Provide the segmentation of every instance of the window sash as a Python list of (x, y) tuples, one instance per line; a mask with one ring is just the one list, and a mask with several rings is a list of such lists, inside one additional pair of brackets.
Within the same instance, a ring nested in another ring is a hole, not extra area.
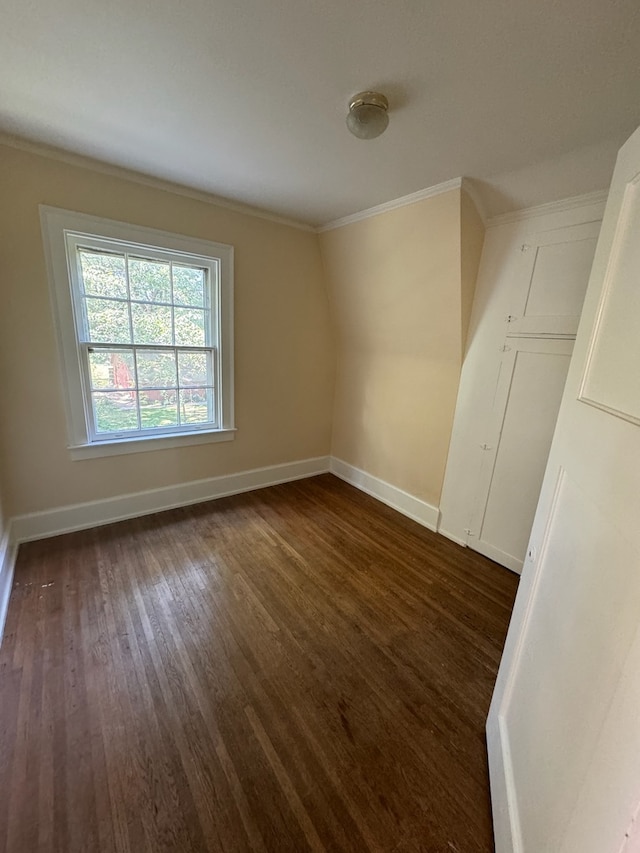
[[(218, 372), (219, 360), (217, 348), (211, 347), (193, 347), (150, 345), (95, 344), (88, 342), (78, 342), (85, 409), (89, 438), (92, 443), (130, 438), (145, 437), (215, 429), (220, 428), (218, 394), (219, 383)], [(135, 403), (138, 427), (125, 430), (99, 431), (96, 422), (94, 402), (94, 394), (114, 394), (128, 392), (136, 396)], [(134, 363), (134, 384), (125, 388), (110, 387), (106, 388), (95, 388), (92, 383), (90, 357), (91, 353), (110, 353), (119, 352), (132, 354)], [(162, 351), (174, 353), (176, 366), (176, 382), (172, 385), (145, 386), (140, 384), (137, 363), (137, 351), (148, 352)], [(167, 425), (146, 428), (141, 426), (141, 411), (139, 395), (153, 392), (172, 391), (176, 392), (177, 423), (171, 426)], [(186, 385), (181, 383), (179, 371), (179, 353), (201, 353), (209, 356), (206, 383)], [(187, 423), (182, 420), (180, 412), (181, 392), (194, 392), (202, 389), (212, 392), (207, 401), (207, 420), (196, 423)]]
[[(149, 247), (67, 233), (67, 249), (70, 254), (70, 280), (75, 319), (76, 337), (82, 382), (83, 400), (89, 443), (96, 443), (116, 440), (195, 432), (220, 428), (221, 388), (218, 353), (219, 321), (215, 314), (219, 284), (219, 260), (170, 252)], [(207, 420), (196, 424), (182, 422), (180, 411), (181, 387), (177, 376), (175, 385), (166, 390), (175, 390), (177, 424), (143, 428), (140, 401), (140, 393), (153, 392), (152, 388), (141, 388), (138, 381), (136, 352), (144, 350), (174, 351), (177, 364), (178, 352), (200, 351), (209, 353), (212, 367), (211, 383), (198, 386), (211, 391), (207, 401)], [(134, 400), (138, 427), (126, 430), (98, 431), (94, 393), (109, 393), (92, 388), (89, 351), (130, 351), (134, 356), (136, 383), (130, 390)], [(101, 294), (87, 293), (82, 270), (81, 254), (83, 250), (123, 258), (127, 298), (105, 297)], [(93, 298), (127, 305), (130, 343), (99, 341), (91, 339), (86, 300)], [(156, 302), (131, 298), (129, 258), (169, 264), (171, 302)], [(160, 305), (171, 310), (171, 345), (158, 343), (144, 344), (135, 342), (131, 305)], [(202, 307), (174, 302), (173, 264), (182, 267), (190, 265), (204, 271)], [(206, 347), (175, 345), (175, 308), (186, 308), (203, 312)]]
[[(66, 233), (66, 238), (77, 341), (91, 343), (89, 320), (86, 299), (101, 299), (117, 304), (126, 305), (129, 327), (129, 338), (132, 345), (141, 345), (135, 342), (132, 305), (145, 305), (171, 308), (171, 338), (175, 345), (175, 309), (203, 311), (205, 346), (219, 346), (220, 328), (220, 318), (216, 316), (216, 307), (219, 303), (220, 283), (220, 259), (209, 258), (182, 252), (176, 253), (151, 247), (99, 238), (81, 234)], [(82, 271), (81, 254), (85, 250), (123, 259), (127, 297), (111, 297), (87, 292)], [(171, 302), (135, 299), (131, 295), (129, 259), (165, 263), (169, 263)], [(173, 265), (180, 267), (189, 266), (204, 270), (203, 306), (196, 306), (174, 301), (174, 282)], [(107, 342), (99, 341), (101, 345)]]

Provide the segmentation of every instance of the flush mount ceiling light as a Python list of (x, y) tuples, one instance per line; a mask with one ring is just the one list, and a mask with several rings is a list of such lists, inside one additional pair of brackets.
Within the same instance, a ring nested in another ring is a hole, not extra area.
[(361, 139), (373, 139), (382, 134), (388, 125), (388, 101), (385, 96), (377, 92), (365, 91), (357, 94), (352, 97), (349, 104), (349, 112), (346, 120), (347, 126), (351, 133)]

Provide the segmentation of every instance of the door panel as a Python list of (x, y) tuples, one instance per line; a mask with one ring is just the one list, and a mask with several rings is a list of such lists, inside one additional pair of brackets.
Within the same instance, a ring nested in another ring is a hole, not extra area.
[[(640, 796), (640, 522), (640, 426), (629, 416), (635, 404), (640, 313), (637, 286), (640, 276), (640, 254), (634, 224), (640, 222), (640, 197), (633, 190), (640, 180), (640, 129), (620, 151), (578, 334), (530, 540), (528, 552), (488, 720), (487, 731), (497, 853), (620, 853), (627, 850)], [(578, 398), (596, 363), (589, 358), (597, 352), (600, 361), (598, 382), (591, 387), (600, 409)], [(607, 319), (607, 304), (616, 306)]]
[[(625, 651), (635, 632), (634, 620), (640, 600), (640, 571), (632, 579), (632, 584), (625, 583), (627, 567), (635, 558), (633, 546), (618, 531), (614, 521), (568, 473), (562, 470), (544, 538), (540, 546), (540, 561), (560, 567), (554, 583), (539, 587), (536, 604), (523, 639), (523, 649), (531, 649), (536, 658), (547, 660), (543, 679), (535, 667), (523, 665), (516, 669), (505, 710), (514, 777), (519, 780), (520, 821), (522, 833), (532, 851), (560, 850), (564, 827), (571, 814), (575, 796), (587, 771), (593, 739), (597, 733), (624, 662)], [(557, 601), (571, 601), (571, 608), (561, 614), (556, 610)], [(531, 761), (544, 743), (545, 761)], [(607, 584), (597, 581), (607, 566)], [(578, 719), (582, 737), (574, 736)], [(599, 595), (593, 596), (594, 587), (599, 587)], [(554, 785), (545, 784), (550, 777)]]
[(635, 178), (626, 188), (618, 229), (619, 237), (613, 251), (603, 295), (598, 310), (596, 325), (587, 357), (587, 364), (580, 394), (582, 400), (640, 424), (640, 369), (621, 371), (619, 366), (623, 359), (640, 366), (640, 329), (637, 322), (640, 317), (640, 288), (638, 284), (638, 271), (640, 267), (640, 178)]
[(596, 222), (535, 234), (521, 247), (523, 262), (522, 275), (526, 285), (520, 289), (513, 316), (507, 334), (515, 336), (527, 335), (540, 336), (575, 336), (597, 241), (600, 222)]
[(508, 351), (504, 355), (496, 396), (491, 434), (482, 473), (478, 504), (469, 539), (470, 546), (482, 553), (519, 572), (522, 567), (569, 365), (573, 342), (566, 340), (510, 339)]

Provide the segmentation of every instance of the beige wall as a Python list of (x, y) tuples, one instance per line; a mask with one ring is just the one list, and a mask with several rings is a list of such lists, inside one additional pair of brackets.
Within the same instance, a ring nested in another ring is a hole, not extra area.
[[(338, 363), (332, 447), (333, 455), (437, 507), (440, 496), (461, 367), (462, 327), (467, 324), (479, 254), (477, 226), (464, 198), (465, 212), (461, 219), (461, 192), (456, 190), (321, 234), (321, 247), (333, 318), (337, 332)], [(462, 253), (462, 228), (468, 229), (470, 221), (472, 230), (471, 246)], [(464, 265), (466, 279), (464, 290), (461, 282)]]
[[(133, 181), (10, 147), (0, 146), (0, 184), (4, 190), (0, 221), (0, 382), (4, 392), (0, 419), (0, 468), (6, 517), (332, 453), (339, 458), (436, 506), (439, 502), (465, 341), (484, 229), (471, 200), (457, 190), (324, 233), (320, 236)], [(79, 461), (69, 459), (57, 353), (39, 224), (39, 203), (231, 244), (235, 247), (236, 423), (238, 431), (235, 441)]]
[[(317, 235), (154, 188), (8, 147), (0, 147), (0, 184), (3, 193), (0, 214), (0, 386), (3, 392), (0, 419), (0, 456), (6, 517), (321, 455), (329, 453), (334, 374), (333, 350)], [(69, 460), (57, 354), (37, 207), (39, 203), (231, 244), (235, 247), (235, 385), (237, 437), (236, 441), (80, 461)]]

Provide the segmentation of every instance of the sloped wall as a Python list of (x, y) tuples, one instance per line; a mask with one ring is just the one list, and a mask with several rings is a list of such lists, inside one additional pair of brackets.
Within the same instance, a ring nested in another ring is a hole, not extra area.
[(463, 347), (480, 251), (478, 244), (483, 225), (474, 210), (465, 209), (464, 222), (471, 220), (472, 240), (463, 253), (462, 191), (457, 189), (320, 234), (320, 241), (333, 320), (337, 338), (337, 372), (332, 445), (332, 455), (437, 507), (439, 501), (456, 399)]

